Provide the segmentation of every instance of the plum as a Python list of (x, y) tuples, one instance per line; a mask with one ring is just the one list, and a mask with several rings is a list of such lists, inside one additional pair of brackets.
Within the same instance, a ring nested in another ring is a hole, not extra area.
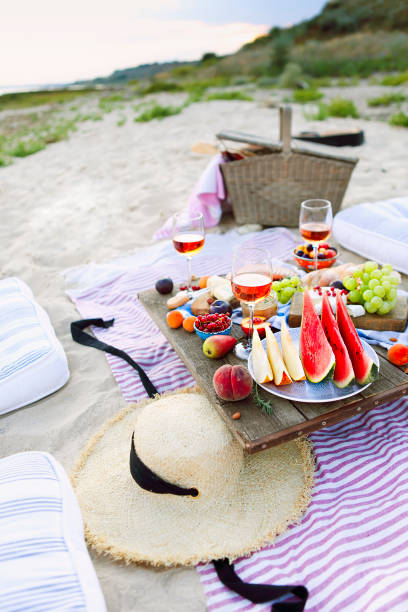
[(173, 282), (171, 278), (164, 278), (158, 280), (155, 285), (156, 290), (161, 294), (166, 294), (170, 293), (173, 289)]
[(232, 311), (232, 307), (231, 306), (228, 302), (221, 300), (217, 300), (213, 302), (212, 302), (209, 309), (209, 313), (212, 314), (226, 314), (231, 315)]

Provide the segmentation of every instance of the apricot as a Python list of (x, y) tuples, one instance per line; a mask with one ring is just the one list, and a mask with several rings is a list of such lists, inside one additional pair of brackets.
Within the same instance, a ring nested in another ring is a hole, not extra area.
[(395, 365), (400, 366), (404, 365), (408, 363), (408, 346), (403, 344), (398, 343), (391, 346), (388, 350), (388, 357), (389, 361)]
[(200, 289), (206, 288), (207, 287), (207, 283), (209, 276), (204, 276), (200, 278), (199, 281), (198, 286), (199, 284)]
[(253, 381), (247, 368), (240, 365), (231, 366), (230, 364), (225, 364), (216, 370), (213, 377), (213, 382), (214, 388), (219, 398), (228, 401), (237, 401), (247, 398), (251, 392)]
[(194, 332), (194, 323), (196, 319), (196, 317), (194, 316), (190, 316), (183, 320), (183, 328), (187, 331), (191, 333), (192, 332)]
[(184, 318), (182, 313), (178, 310), (173, 310), (169, 312), (168, 312), (166, 317), (167, 323), (171, 328), (179, 328), (183, 323)]

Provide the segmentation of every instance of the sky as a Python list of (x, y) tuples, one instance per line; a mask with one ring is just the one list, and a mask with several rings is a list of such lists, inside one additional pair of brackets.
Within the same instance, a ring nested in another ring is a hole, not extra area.
[(266, 32), (273, 26), (287, 26), (317, 14), (325, 4), (324, 0), (226, 0), (69, 0), (63, 3), (56, 0), (0, 0), (0, 87), (30, 84), (62, 83), (108, 75), (115, 70), (152, 62), (199, 59), (204, 52), (214, 52), (221, 55), (235, 52), (243, 44)]

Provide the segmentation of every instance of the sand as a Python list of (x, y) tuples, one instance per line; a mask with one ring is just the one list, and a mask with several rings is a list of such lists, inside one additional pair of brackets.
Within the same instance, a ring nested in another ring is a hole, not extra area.
[[(214, 134), (222, 128), (237, 129), (278, 138), (277, 109), (264, 106), (265, 99), (271, 100), (272, 94), (258, 92), (254, 102), (218, 101), (195, 104), (187, 108), (179, 115), (145, 124), (133, 122), (134, 113), (130, 106), (119, 114), (128, 116), (127, 124), (118, 128), (116, 112), (104, 116), (103, 121), (83, 124), (71, 138), (0, 170), (1, 247), (0, 262), (1, 277), (18, 276), (28, 283), (48, 313), (67, 354), (72, 378), (65, 387), (48, 398), (0, 418), (0, 456), (32, 449), (52, 452), (69, 472), (81, 448), (96, 428), (124, 404), (103, 354), (72, 343), (68, 325), (78, 314), (64, 292), (63, 269), (92, 262), (102, 262), (150, 243), (153, 233), (169, 215), (185, 206), (190, 192), (209, 158), (190, 152), (194, 142), (215, 142)], [(408, 148), (408, 130), (372, 120), (332, 119), (323, 123), (305, 121), (300, 106), (295, 106), (293, 131), (305, 129), (359, 127), (365, 130), (366, 144), (356, 149), (342, 149), (341, 153), (356, 155), (360, 158), (345, 197), (344, 206), (408, 194), (407, 152)], [(106, 559), (93, 557), (109, 611), (200, 611), (205, 609), (205, 599), (195, 569), (156, 570), (139, 567), (126, 567)], [(360, 87), (345, 91), (327, 90), (328, 95), (352, 97), (360, 104), (385, 88)], [(158, 101), (177, 103), (177, 97), (155, 96)]]

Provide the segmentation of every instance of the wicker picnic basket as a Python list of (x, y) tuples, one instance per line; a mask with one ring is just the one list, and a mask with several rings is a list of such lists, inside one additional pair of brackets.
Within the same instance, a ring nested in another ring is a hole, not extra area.
[(234, 141), (250, 147), (240, 151), (245, 155), (250, 154), (242, 159), (230, 161), (221, 165), (221, 170), (231, 202), (234, 215), (238, 223), (259, 223), (263, 225), (281, 225), (289, 227), (298, 226), (300, 203), (306, 199), (321, 198), (329, 200), (332, 204), (333, 215), (339, 210), (352, 172), (358, 160), (357, 158), (345, 157), (291, 145), (291, 107), (280, 107), (280, 143), (274, 143), (264, 138), (233, 131), (223, 131), (217, 134), (217, 138), (222, 141)]

